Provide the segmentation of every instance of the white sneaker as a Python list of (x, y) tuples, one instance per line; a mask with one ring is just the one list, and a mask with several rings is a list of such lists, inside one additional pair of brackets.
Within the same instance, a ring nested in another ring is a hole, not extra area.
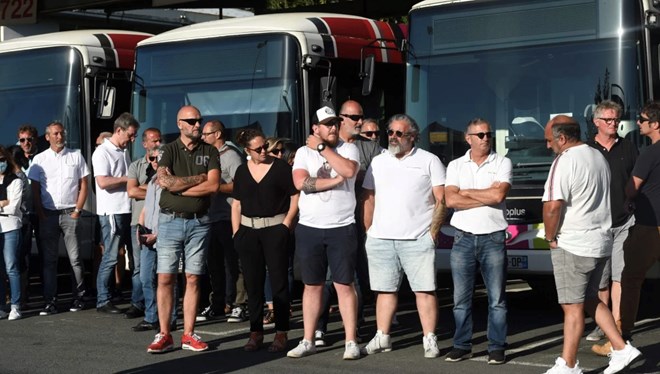
[(641, 356), (641, 352), (630, 344), (629, 342), (626, 342), (626, 346), (621, 350), (616, 350), (612, 349), (612, 351), (609, 356), (610, 356), (609, 366), (604, 370), (604, 374), (610, 374), (619, 372), (623, 370), (633, 363), (637, 359)]
[(545, 374), (582, 374), (583, 372), (579, 365), (579, 361), (577, 361), (575, 367), (571, 368), (568, 367), (566, 362), (561, 356), (555, 360), (555, 365), (547, 371), (546, 370)]
[(11, 306), (11, 310), (8, 316), (8, 320), (14, 320), (21, 319), (22, 317), (22, 316), (19, 309), (18, 310), (18, 306)]
[(382, 352), (390, 352), (392, 349), (390, 335), (383, 334), (382, 330), (377, 330), (376, 334), (369, 343), (360, 350), (361, 354), (366, 355), (374, 354)]
[(324, 332), (320, 330), (316, 330), (315, 333), (315, 343), (316, 347), (322, 347), (326, 345), (325, 339), (324, 338), (325, 334)]
[(0, 319), (3, 319), (8, 317), (8, 313), (7, 313), (3, 310), (0, 309)]
[(354, 341), (348, 341), (345, 345), (345, 351), (343, 357), (344, 360), (356, 360), (360, 358), (360, 350), (356, 342)]
[(316, 353), (316, 346), (311, 341), (303, 339), (300, 342), (297, 347), (291, 350), (287, 354), (287, 356), (293, 358), (299, 358), (307, 356)]
[(605, 336), (604, 332), (599, 328), (601, 327), (596, 326), (596, 328), (590, 333), (586, 336), (586, 340), (589, 341), (595, 342), (599, 341), (605, 337)]
[(437, 336), (433, 333), (429, 333), (423, 337), (424, 357), (427, 358), (437, 358), (439, 355), (439, 349), (437, 345)]

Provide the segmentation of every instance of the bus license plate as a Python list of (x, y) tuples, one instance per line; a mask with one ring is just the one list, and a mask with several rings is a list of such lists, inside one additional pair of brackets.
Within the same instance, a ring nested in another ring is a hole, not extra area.
[(528, 257), (526, 256), (508, 256), (508, 268), (513, 269), (528, 269)]

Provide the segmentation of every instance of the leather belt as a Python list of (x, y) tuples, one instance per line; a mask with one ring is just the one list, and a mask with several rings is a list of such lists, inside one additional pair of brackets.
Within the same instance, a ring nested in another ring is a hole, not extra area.
[(241, 214), (241, 225), (255, 229), (260, 229), (275, 226), (275, 225), (282, 224), (286, 215), (284, 214), (280, 214), (272, 217), (247, 217)]
[(64, 208), (66, 209), (52, 210), (48, 209), (44, 209), (46, 215), (67, 215), (73, 213), (75, 210), (75, 208)]
[(160, 211), (162, 214), (174, 216), (175, 218), (192, 219), (198, 219), (206, 215), (206, 212), (202, 213), (182, 212), (175, 212), (168, 209), (161, 208)]

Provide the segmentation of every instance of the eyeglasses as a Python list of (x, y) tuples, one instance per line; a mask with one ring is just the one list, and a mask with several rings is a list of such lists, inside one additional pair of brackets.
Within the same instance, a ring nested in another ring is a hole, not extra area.
[(263, 146), (258, 147), (254, 149), (253, 149), (246, 147), (247, 149), (252, 151), (256, 153), (261, 153), (263, 151), (267, 151), (267, 147), (265, 145), (261, 145)]
[(348, 118), (352, 119), (351, 120), (356, 122), (363, 119), (365, 117), (362, 115), (358, 115), (352, 114), (354, 115), (345, 114), (341, 114), (339, 115)]
[(203, 122), (203, 118), (187, 118), (183, 119), (179, 119), (179, 121), (182, 121), (187, 123), (188, 125), (193, 126), (197, 123), (201, 123), (200, 124)]
[(31, 143), (35, 140), (33, 139), (35, 138), (29, 137), (25, 138), (20, 138), (17, 140), (21, 143), (27, 142)]
[(408, 136), (412, 134), (409, 132), (402, 132), (397, 130), (397, 131), (392, 130), (388, 130), (387, 133), (387, 135), (391, 137), (395, 135), (396, 137), (400, 138), (404, 136)]
[(280, 149), (277, 148), (272, 150), (269, 152), (276, 156), (280, 154), (283, 150), (281, 149)]
[(638, 115), (637, 117), (637, 121), (641, 123), (647, 122), (651, 121), (651, 119), (643, 116), (642, 115)]
[(493, 133), (491, 132), (480, 132), (478, 133), (469, 133), (468, 135), (476, 136), (480, 139), (484, 139), (484, 137), (488, 137), (486, 138), (491, 139), (493, 138)]
[(379, 132), (377, 131), (365, 131), (360, 133), (368, 137), (373, 137), (378, 136)]
[(618, 123), (620, 123), (620, 119), (618, 118), (607, 118), (599, 117), (598, 119), (602, 120), (603, 121), (607, 124)]
[(155, 156), (148, 156), (148, 160), (151, 162), (152, 162), (156, 161), (157, 157)]
[[(218, 131), (212, 131), (210, 132), (202, 132), (202, 134), (200, 135), (204, 136), (208, 136), (215, 133), (216, 132)], [(195, 123), (191, 124), (191, 125), (195, 125), (193, 124)]]

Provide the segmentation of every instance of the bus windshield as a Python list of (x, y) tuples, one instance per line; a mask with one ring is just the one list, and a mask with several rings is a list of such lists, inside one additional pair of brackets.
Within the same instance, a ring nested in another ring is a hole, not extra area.
[(17, 129), (24, 124), (30, 124), (37, 128), (40, 135), (40, 151), (47, 147), (42, 137), (46, 125), (53, 121), (60, 121), (65, 125), (67, 147), (81, 149), (81, 76), (82, 68), (81, 57), (75, 49), (67, 47), (55, 47), (4, 54), (0, 55), (0, 114), (0, 133), (5, 134), (3, 144), (10, 145), (15, 143)]
[[(290, 137), (294, 124), (299, 122), (296, 66), (298, 66), (299, 46), (291, 36), (276, 34), (207, 39), (140, 47), (137, 52), (136, 77), (133, 95), (133, 112), (141, 123), (142, 128), (153, 127), (159, 128), (168, 142), (173, 140), (180, 134), (176, 125), (176, 113), (182, 105), (195, 105), (200, 111), (205, 121), (216, 119), (221, 120), (227, 129), (229, 139), (234, 139), (238, 129), (249, 127), (259, 128), (268, 136)], [(139, 141), (135, 144), (134, 155), (143, 155), (144, 151)]]

